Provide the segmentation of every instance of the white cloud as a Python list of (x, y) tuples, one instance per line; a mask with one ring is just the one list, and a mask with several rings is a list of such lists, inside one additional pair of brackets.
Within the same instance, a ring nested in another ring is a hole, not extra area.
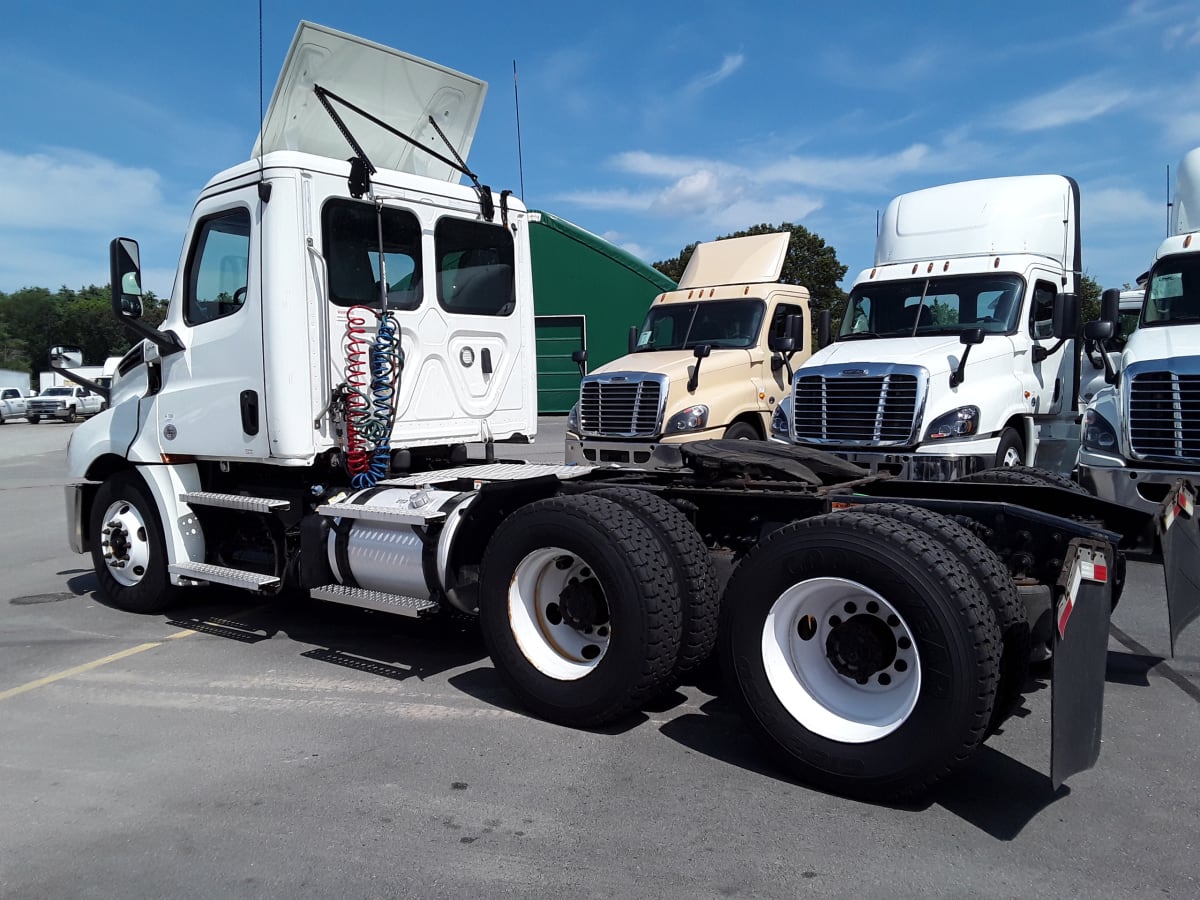
[(1101, 227), (1108, 223), (1114, 226), (1126, 226), (1131, 223), (1150, 222), (1165, 222), (1165, 209), (1162, 202), (1153, 200), (1140, 190), (1114, 187), (1106, 188), (1096, 188), (1084, 185), (1081, 189), (1081, 213), (1089, 227)]
[(892, 154), (880, 155), (828, 157), (812, 156), (792, 156), (763, 168), (756, 175), (759, 180), (770, 182), (783, 182), (840, 191), (873, 190), (886, 185), (897, 176), (930, 168), (931, 152), (927, 145), (918, 143)]
[(1097, 76), (1088, 76), (1065, 84), (1055, 89), (1013, 104), (1002, 117), (1007, 126), (1023, 132), (1043, 130), (1092, 120), (1125, 106), (1135, 99), (1135, 92)]
[(745, 60), (744, 54), (739, 53), (725, 55), (720, 66), (714, 71), (698, 77), (689, 82), (685, 89), (686, 94), (697, 94), (714, 86), (725, 80), (741, 68)]
[(144, 284), (161, 297), (169, 294), (174, 274), (160, 265), (173, 265), (191, 209), (173, 204), (164, 197), (162, 177), (152, 169), (125, 166), (95, 154), (75, 150), (55, 148), (32, 154), (16, 154), (0, 149), (0, 245), (6, 249), (0, 256), (0, 290), (9, 291), (31, 286), (67, 287), (108, 283), (107, 242), (119, 233), (143, 237)]
[(141, 221), (148, 227), (179, 223), (179, 213), (169, 207), (162, 194), (160, 176), (155, 170), (123, 166), (108, 159), (78, 150), (57, 149), (23, 156), (0, 150), (0, 228), (41, 229), (60, 229), (73, 232), (110, 233), (122, 222)]

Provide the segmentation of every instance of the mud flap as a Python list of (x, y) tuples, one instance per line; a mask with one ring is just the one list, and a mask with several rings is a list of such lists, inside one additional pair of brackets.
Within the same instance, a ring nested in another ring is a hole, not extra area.
[(1076, 538), (1071, 541), (1058, 582), (1053, 612), (1051, 781), (1056, 790), (1070, 775), (1093, 767), (1099, 758), (1112, 593), (1111, 568), (1113, 548), (1106, 543)]
[(1196, 490), (1188, 481), (1179, 480), (1164, 501), (1155, 520), (1161, 545), (1168, 610), (1171, 652), (1174, 657), (1177, 638), (1190, 623), (1200, 616), (1200, 525), (1195, 514)]

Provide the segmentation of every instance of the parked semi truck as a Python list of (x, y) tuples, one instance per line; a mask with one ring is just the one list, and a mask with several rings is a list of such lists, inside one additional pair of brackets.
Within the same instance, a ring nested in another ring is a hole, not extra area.
[(655, 296), (641, 328), (631, 331), (629, 353), (582, 378), (579, 400), (568, 416), (564, 455), (568, 463), (606, 463), (647, 468), (680, 466), (679, 444), (706, 439), (761, 439), (767, 436), (772, 413), (790, 389), (791, 365), (811, 354), (808, 289), (778, 282), (788, 251), (789, 232), (733, 238), (697, 244), (677, 288)]
[[(1157, 508), (1179, 477), (1196, 478), (1200, 467), (1200, 147), (1187, 154), (1179, 164), (1176, 191), (1171, 210), (1169, 236), (1159, 245), (1144, 288), (1139, 325), (1126, 340), (1117, 366), (1109, 365), (1106, 387), (1098, 391), (1086, 410), (1080, 452), (1080, 483), (1099, 496), (1143, 511)], [(1119, 335), (1120, 291), (1111, 289), (1104, 294), (1101, 322), (1088, 324), (1086, 334), (1111, 346), (1113, 335)]]
[[(967, 758), (1018, 704), (1030, 653), (1029, 625), (1012, 580), (1043, 585), (1055, 600), (1051, 773), (1054, 784), (1095, 763), (1099, 748), (1108, 621), (1120, 535), (1149, 517), (1058, 488), (902, 482), (876, 476), (818, 450), (745, 441), (698, 441), (680, 448), (685, 467), (672, 472), (498, 462), (487, 449), (534, 432), (536, 415), (527, 211), (517, 199), (482, 185), (465, 164), (485, 86), (476, 79), (354, 37), (302, 22), (288, 56), (251, 160), (214, 176), (195, 203), (165, 321), (155, 328), (140, 320), (140, 256), (136, 241), (119, 237), (110, 245), (114, 312), (140, 339), (116, 370), (107, 410), (74, 430), (69, 446), (68, 524), (73, 549), (91, 554), (102, 595), (117, 608), (156, 613), (198, 584), (224, 585), (254, 594), (298, 595), (416, 618), (450, 612), (475, 617), (500, 678), (532, 713), (567, 726), (595, 727), (627, 715), (686, 677), (718, 648), (731, 697), (749, 726), (794, 774), (826, 789), (875, 799), (917, 794)], [(1195, 519), (1181, 514), (1166, 531), (1168, 592), (1189, 604), (1192, 558), (1172, 548), (1198, 536)], [(721, 596), (714, 561), (718, 556), (737, 562)]]
[(837, 337), (797, 369), (793, 389), (791, 437), (795, 442), (828, 450), (867, 467), (916, 479), (951, 480), (991, 466), (1036, 465), (1070, 472), (1078, 444), (1077, 401), (1080, 373), (1076, 342), (1076, 286), (1080, 274), (1079, 193), (1075, 181), (1055, 174), (978, 180), (944, 185), (901, 195), (891, 201), (882, 217), (873, 266), (855, 279)]

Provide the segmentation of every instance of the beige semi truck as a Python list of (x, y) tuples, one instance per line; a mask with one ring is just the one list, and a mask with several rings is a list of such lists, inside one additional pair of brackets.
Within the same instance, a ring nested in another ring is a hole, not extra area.
[(569, 413), (564, 453), (568, 463), (628, 465), (644, 469), (680, 466), (679, 444), (704, 439), (765, 439), (774, 410), (789, 391), (793, 367), (811, 355), (809, 292), (805, 287), (778, 282), (791, 237), (787, 232), (703, 242), (697, 246), (676, 289), (656, 296), (640, 329), (631, 332), (629, 354), (582, 377), (579, 402)]

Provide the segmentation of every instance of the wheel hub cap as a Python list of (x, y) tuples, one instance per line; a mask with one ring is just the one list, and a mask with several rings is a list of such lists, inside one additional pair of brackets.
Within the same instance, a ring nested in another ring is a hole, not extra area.
[(865, 685), (874, 674), (890, 667), (896, 657), (897, 644), (890, 628), (880, 619), (873, 615), (858, 614), (832, 629), (826, 641), (826, 652), (829, 660), (838, 673)]

